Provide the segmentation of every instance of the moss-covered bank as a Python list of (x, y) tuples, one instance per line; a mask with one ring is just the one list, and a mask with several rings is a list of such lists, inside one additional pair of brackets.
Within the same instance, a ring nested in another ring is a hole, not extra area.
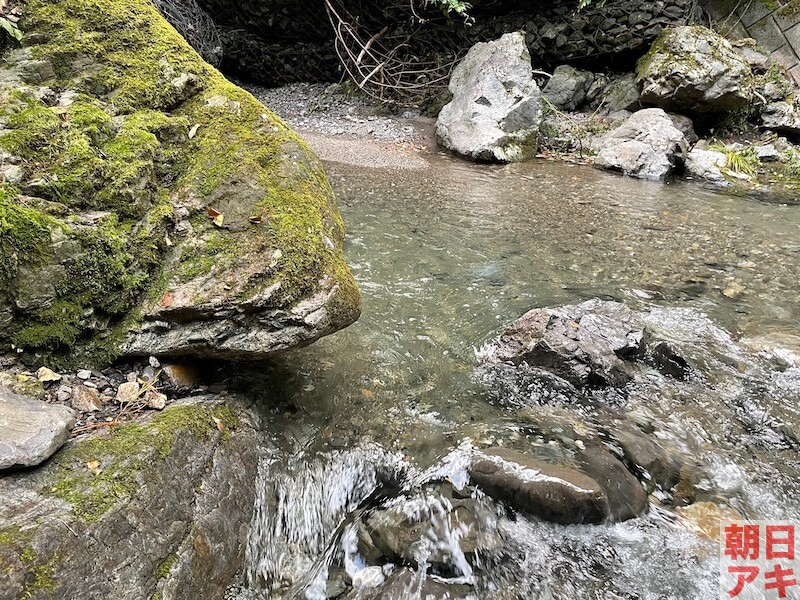
[[(57, 364), (68, 360), (102, 364), (118, 353), (128, 331), (145, 313), (157, 311), (164, 296), (198, 278), (219, 277), (232, 268), (237, 286), (193, 286), (191, 297), (180, 306), (184, 313), (216, 301), (243, 302), (273, 285), (280, 291), (271, 295), (270, 308), (289, 311), (298, 301), (314, 292), (326, 275), (339, 292), (331, 302), (332, 324), (325, 332), (347, 325), (359, 315), (358, 291), (340, 253), (344, 229), (319, 162), (303, 142), (266, 108), (206, 64), (146, 0), (28, 0), (22, 3), (23, 48), (6, 48), (2, 56), (5, 83), (0, 84), (0, 146), (5, 183), (0, 184), (0, 346), (46, 357)], [(176, 215), (176, 207), (189, 212), (191, 235), (175, 236), (174, 227), (185, 215)], [(205, 217), (208, 206), (225, 215), (220, 227)]]

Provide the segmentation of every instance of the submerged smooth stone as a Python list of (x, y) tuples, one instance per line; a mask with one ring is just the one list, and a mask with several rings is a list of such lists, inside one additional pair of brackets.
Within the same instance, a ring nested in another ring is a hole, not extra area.
[(506, 502), (514, 508), (548, 521), (563, 524), (601, 523), (610, 517), (609, 505), (604, 491), (598, 482), (577, 469), (555, 466), (532, 458), (515, 450), (496, 448), (478, 453), (470, 469), (471, 480), (493, 498)]
[(32, 467), (40, 464), (49, 458), (67, 441), (70, 431), (75, 423), (77, 413), (68, 407), (58, 404), (49, 404), (14, 393), (5, 388), (0, 388), (0, 470), (13, 468)]

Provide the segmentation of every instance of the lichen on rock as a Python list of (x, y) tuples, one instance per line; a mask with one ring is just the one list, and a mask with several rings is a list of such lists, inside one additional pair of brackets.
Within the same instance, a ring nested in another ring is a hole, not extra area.
[[(342, 256), (343, 226), (319, 160), (277, 116), (204, 62), (146, 0), (29, 0), (23, 3), (23, 48), (5, 50), (0, 71), (0, 156), (4, 168), (12, 167), (14, 183), (6, 175), (0, 197), (0, 344), (51, 358), (101, 364), (120, 354), (198, 354), (206, 356), (254, 357), (305, 344), (352, 323), (361, 312), (358, 290)], [(210, 208), (224, 216), (215, 225), (206, 215)]]

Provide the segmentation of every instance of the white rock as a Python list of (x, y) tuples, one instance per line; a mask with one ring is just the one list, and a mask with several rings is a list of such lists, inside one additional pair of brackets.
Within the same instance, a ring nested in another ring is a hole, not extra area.
[(42, 367), (37, 370), (36, 374), (39, 381), (43, 383), (59, 381), (63, 378), (61, 375), (56, 373), (50, 369), (46, 367)]
[(436, 138), (441, 145), (463, 156), (481, 161), (510, 162), (525, 160), (535, 155), (537, 148), (538, 132), (542, 116), (541, 92), (533, 78), (531, 63), (524, 35), (520, 33), (509, 33), (492, 42), (475, 44), (454, 71), (449, 86), (453, 99), (440, 112), (436, 126)]
[(727, 158), (725, 154), (721, 152), (712, 150), (705, 150), (694, 148), (686, 155), (685, 168), (686, 173), (692, 176), (709, 181), (721, 186), (726, 186), (730, 184), (721, 170), (727, 167)]
[(132, 382), (129, 381), (121, 384), (117, 390), (116, 401), (122, 404), (129, 403), (137, 399), (140, 389), (139, 383), (134, 381)]

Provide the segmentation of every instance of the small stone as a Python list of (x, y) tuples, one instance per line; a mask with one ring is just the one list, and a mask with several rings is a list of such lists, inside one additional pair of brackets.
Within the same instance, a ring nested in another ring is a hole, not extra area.
[(781, 154), (776, 148), (773, 144), (768, 144), (764, 145), (755, 147), (756, 155), (760, 161), (765, 162), (774, 162), (780, 159)]
[(122, 404), (130, 403), (138, 398), (140, 387), (139, 383), (135, 381), (129, 381), (120, 385), (117, 391), (116, 397), (116, 401)]
[(60, 402), (66, 402), (71, 398), (72, 392), (70, 386), (62, 385), (57, 389), (56, 394), (56, 400)]
[(126, 375), (126, 381), (129, 382), (136, 382), (138, 378), (138, 374), (135, 372), (131, 372)]
[(82, 412), (95, 412), (102, 409), (102, 402), (98, 391), (85, 385), (77, 385), (72, 388), (71, 395), (71, 403), (74, 408)]
[(148, 407), (157, 410), (162, 410), (165, 408), (167, 401), (167, 397), (165, 394), (158, 392), (154, 390), (149, 390), (145, 395), (145, 401)]
[(92, 375), (91, 371), (87, 369), (82, 369), (77, 372), (76, 375), (79, 379), (84, 380), (84, 381), (89, 379)]
[(60, 381), (63, 377), (50, 369), (46, 367), (42, 367), (38, 369), (36, 374), (39, 381), (43, 383), (50, 382)]
[(149, 364), (152, 368), (156, 369), (160, 368), (161, 365), (159, 360), (155, 357), (154, 356), (150, 356), (148, 360)]
[(148, 366), (144, 368), (140, 376), (143, 381), (152, 381), (155, 377), (155, 370), (152, 366)]

